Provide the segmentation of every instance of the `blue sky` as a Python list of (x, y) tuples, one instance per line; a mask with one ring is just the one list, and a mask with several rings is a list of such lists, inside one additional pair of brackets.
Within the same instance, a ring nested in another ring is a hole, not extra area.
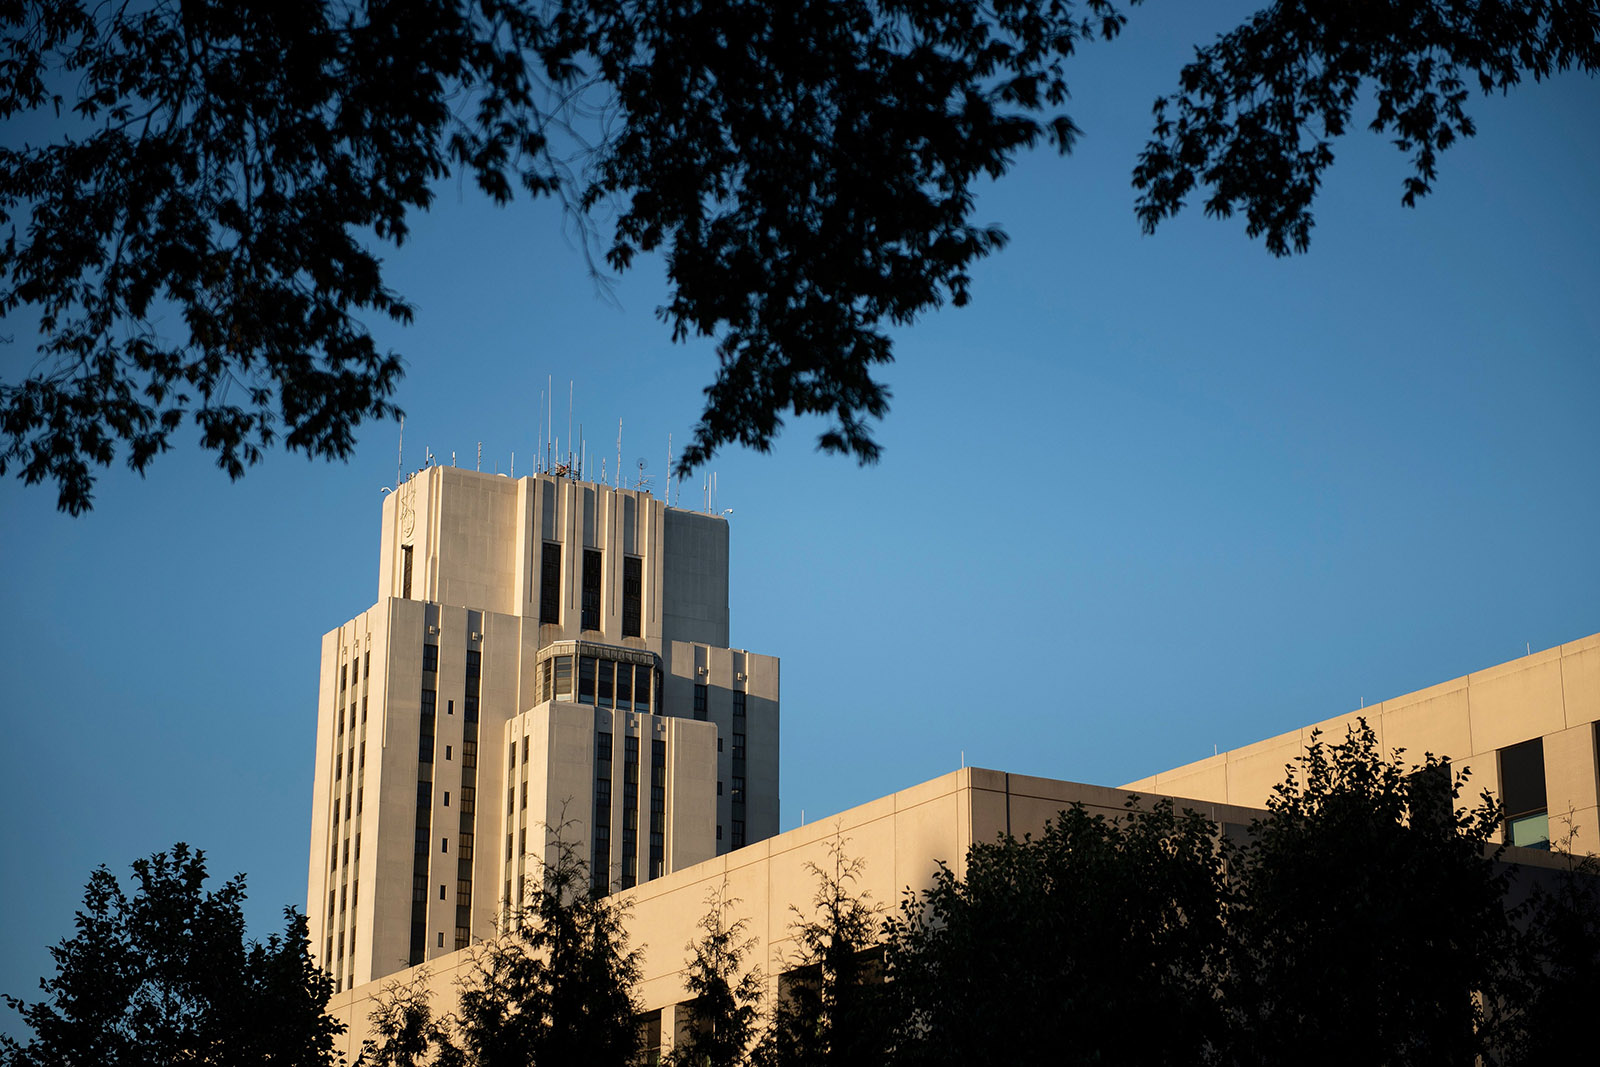
[[(977, 217), (1006, 227), (1012, 245), (976, 270), (973, 303), (899, 331), (883, 463), (867, 469), (813, 451), (818, 424), (792, 423), (771, 456), (734, 451), (716, 460), (720, 507), (733, 507), (733, 642), (783, 659), (783, 828), (969, 764), (1112, 785), (1600, 630), (1600, 196), (1600, 83), (1573, 75), (1472, 104), (1480, 135), (1444, 154), (1437, 191), (1413, 211), (1399, 205), (1405, 158), (1377, 136), (1347, 137), (1321, 197), (1310, 255), (1278, 261), (1232, 222), (1189, 213), (1150, 238), (1139, 235), (1128, 178), (1155, 96), (1171, 87), (1190, 46), (1225, 25), (1226, 12), (1138, 8), (1125, 38), (1075, 59), (1073, 115), (1086, 135), (1071, 158), (1035, 153), (981, 195)], [(277, 453), (234, 485), (187, 442), (139, 478), (118, 467), (101, 476), (94, 513), (75, 520), (55, 513), (53, 491), (0, 483), (0, 637), (5, 745), (0, 746), (0, 991), (29, 994), (71, 921), (86, 875), (184, 840), (209, 851), (214, 875), (248, 872), (252, 934), (271, 933), (284, 905), (304, 905), (319, 637), (374, 601), (380, 488), (394, 483), (396, 427), (368, 426), (350, 463), (330, 465)], [(538, 442), (538, 404), (548, 376), (573, 391), (592, 454), (613, 457), (619, 417), (627, 470), (642, 456), (660, 485), (669, 432), (682, 447), (714, 365), (708, 344), (673, 346), (653, 313), (664, 293), (655, 263), (642, 264), (602, 301), (553, 211), (525, 204), (500, 212), (451, 183), (388, 269), (420, 310), (413, 328), (378, 332), (407, 355), (405, 455), (469, 464), (481, 440), (486, 469), (525, 471)], [(13, 348), (4, 375), (29, 361)]]

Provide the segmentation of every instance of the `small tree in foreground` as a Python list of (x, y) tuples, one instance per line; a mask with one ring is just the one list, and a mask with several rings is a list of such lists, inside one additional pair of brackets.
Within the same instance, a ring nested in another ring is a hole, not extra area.
[(1200, 1062), (1221, 1036), (1223, 1018), (1216, 991), (1224, 938), (1224, 849), (1215, 822), (1163, 800), (1119, 818), (1092, 815), (1079, 803), (1060, 813), (1037, 839), (1005, 837), (969, 848), (964, 878), (941, 865), (930, 888), (919, 895), (908, 894), (888, 928), (887, 959), (891, 993), (897, 1010), (896, 1062), (915, 1065), (1049, 1063), (1167, 1064)]
[(464, 1059), (450, 1032), (450, 1017), (438, 1017), (433, 1013), (428, 986), (429, 974), (425, 967), (412, 972), (411, 981), (386, 984), (375, 999), (375, 1005), (369, 1016), (370, 1036), (363, 1043), (357, 1067), (461, 1067)]
[(310, 957), (304, 916), (288, 908), (285, 932), (262, 943), (247, 943), (242, 908), (246, 885), (240, 875), (207, 892), (204, 854), (181, 843), (133, 864), (135, 889), (131, 897), (104, 865), (91, 874), (76, 921), (77, 933), (52, 949), (57, 974), (39, 982), (46, 999), (31, 1004), (9, 995), (4, 998), (34, 1033), (25, 1045), (0, 1034), (0, 1063), (7, 1067), (68, 1067), (185, 1064), (191, 1067), (269, 1065), (276, 1067), (331, 1067), (336, 1061), (332, 1043), (343, 1028), (324, 1012), (333, 984)]
[(1514, 1003), (1518, 931), (1506, 906), (1507, 879), (1490, 847), (1501, 813), (1487, 793), (1470, 809), (1455, 806), (1468, 776), (1429, 754), (1417, 769), (1381, 755), (1374, 730), (1362, 719), (1343, 741), (1329, 746), (1317, 733), (1268, 802), (1269, 816), (1256, 820), (1235, 865), (1241, 904), (1231, 916), (1234, 948), (1225, 992), (1239, 1028), (1233, 1045), (1238, 1063), (1277, 1064), (1300, 1058), (1313, 1048), (1322, 1062), (1405, 1064), (1471, 1063), (1501, 1047), (1499, 1005)]
[(691, 955), (686, 971), (686, 990), (692, 997), (689, 1010), (692, 1030), (674, 1048), (667, 1062), (670, 1067), (736, 1067), (747, 1062), (747, 1053), (756, 1033), (763, 978), (759, 968), (744, 969), (745, 960), (756, 940), (747, 935), (748, 919), (729, 920), (739, 899), (724, 896), (725, 887), (716, 887), (706, 895), (707, 911), (698, 924), (703, 936), (685, 946)]
[(549, 842), (556, 852), (521, 905), (513, 908), (501, 933), (477, 951), (472, 974), (461, 983), (458, 1031), (462, 1051), (471, 1067), (553, 1067), (579, 1063), (595, 1067), (625, 1067), (640, 1045), (635, 1019), (639, 1009), (632, 990), (640, 975), (639, 953), (628, 949), (623, 907), (614, 898), (592, 894), (586, 865), (575, 846), (556, 831)]
[(866, 864), (862, 859), (847, 856), (844, 839), (830, 842), (828, 865), (806, 864), (819, 884), (813, 900), (814, 917), (808, 918), (796, 908), (797, 921), (790, 927), (798, 949), (782, 984), (773, 1020), (755, 1053), (759, 1067), (812, 1067), (884, 1063), (888, 1046), (886, 1006), (882, 986), (882, 964), (877, 949), (881, 924), (878, 907), (854, 889)]

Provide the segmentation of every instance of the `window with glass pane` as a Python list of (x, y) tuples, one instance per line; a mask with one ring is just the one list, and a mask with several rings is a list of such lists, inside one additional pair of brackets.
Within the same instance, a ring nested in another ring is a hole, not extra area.
[(540, 623), (559, 623), (560, 553), (560, 544), (547, 542), (543, 546), (541, 562), (540, 597)]
[(596, 660), (592, 657), (579, 657), (578, 702), (585, 704), (595, 704)]
[(599, 550), (585, 549), (583, 554), (580, 628), (587, 630), (598, 630), (600, 625), (602, 556)]
[(1543, 744), (1539, 737), (1499, 751), (1501, 798), (1506, 814), (1506, 840), (1513, 845), (1549, 849), (1549, 832)]

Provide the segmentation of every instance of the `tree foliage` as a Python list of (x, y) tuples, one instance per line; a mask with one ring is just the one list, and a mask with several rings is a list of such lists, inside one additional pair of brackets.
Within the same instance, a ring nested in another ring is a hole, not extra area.
[(1267, 816), (1256, 821), (1234, 864), (1240, 900), (1230, 917), (1234, 948), (1225, 994), (1238, 1027), (1238, 1061), (1270, 1065), (1314, 1047), (1327, 1062), (1404, 1064), (1465, 1063), (1499, 1048), (1497, 1005), (1510, 990), (1519, 933), (1507, 906), (1508, 877), (1490, 845), (1502, 814), (1487, 793), (1471, 808), (1457, 806), (1467, 777), (1429, 755), (1417, 769), (1384, 757), (1365, 719), (1331, 746), (1316, 735), (1269, 800)]
[[(1066, 112), (1066, 62), (1085, 41), (1117, 36), (1126, 18), (1114, 0), (805, 0), (765, 5), (736, 0), (158, 0), (136, 5), (67, 0), (0, 3), (0, 122), (49, 129), (41, 143), (0, 148), (0, 315), (40, 333), (37, 363), (0, 383), (0, 472), (57, 484), (59, 506), (76, 514), (90, 506), (95, 468), (123, 457), (141, 472), (188, 419), (234, 478), (276, 441), (312, 456), (346, 457), (362, 420), (392, 416), (402, 358), (373, 343), (368, 317), (410, 321), (412, 305), (384, 282), (380, 252), (401, 243), (443, 176), (470, 177), (493, 201), (552, 196), (573, 214), (590, 270), (626, 271), (642, 253), (660, 253), (669, 290), (658, 313), (675, 339), (713, 338), (720, 363), (680, 474), (731, 442), (767, 450), (790, 414), (824, 417), (819, 446), (869, 462), (880, 454), (870, 424), (886, 412), (890, 394), (877, 373), (893, 356), (888, 330), (970, 297), (972, 264), (1006, 243), (1000, 228), (973, 223), (974, 182), (1003, 175), (1021, 151), (1042, 142), (1065, 154), (1079, 132)], [(1299, 0), (1271, 5), (1197, 54), (1173, 95), (1158, 102), (1153, 135), (1133, 172), (1147, 231), (1206, 185), (1208, 213), (1246, 212), (1249, 230), (1279, 254), (1308, 247), (1315, 191), (1365, 87), (1375, 89), (1374, 127), (1412, 155), (1403, 199), (1410, 205), (1435, 181), (1438, 153), (1474, 129), (1465, 107), (1474, 84), (1487, 93), (1571, 67), (1600, 70), (1600, 13), (1589, 0), (1381, 3)]]
[(76, 934), (51, 949), (57, 972), (39, 983), (45, 999), (31, 1003), (5, 996), (34, 1035), (24, 1044), (0, 1034), (0, 1063), (7, 1067), (79, 1067), (86, 1064), (145, 1065), (272, 1065), (276, 1067), (333, 1067), (335, 1036), (343, 1029), (325, 1013), (333, 982), (311, 961), (304, 917), (289, 908), (285, 931), (260, 944), (245, 941), (243, 877), (234, 877), (215, 890), (206, 891), (204, 854), (181, 845), (135, 862), (131, 897), (104, 865), (91, 874), (76, 921)]
[(685, 947), (690, 954), (684, 985), (691, 999), (689, 1007), (690, 1026), (688, 1034), (672, 1048), (667, 1067), (737, 1067), (747, 1062), (747, 1054), (758, 1030), (763, 977), (759, 968), (747, 966), (746, 960), (756, 941), (747, 933), (748, 919), (731, 917), (740, 901), (725, 895), (725, 886), (716, 887), (706, 896), (707, 911), (698, 924), (702, 935)]
[(1505, 93), (1529, 76), (1537, 81), (1572, 67), (1591, 73), (1600, 72), (1600, 9), (1590, 0), (1417, 0), (1413, 2), (1351, 3), (1344, 0), (1291, 0), (1272, 4), (1205, 48), (1182, 70), (1179, 92), (1156, 101), (1154, 130), (1134, 172), (1138, 212), (1146, 233), (1179, 210), (1198, 187), (1208, 188), (1204, 212), (1225, 218), (1242, 208), (1250, 237), (1263, 236), (1274, 255), (1303, 252), (1309, 247), (1313, 202), (1324, 173), (1334, 162), (1333, 142), (1349, 129), (1358, 106), (1371, 101), (1370, 131), (1388, 136), (1409, 159), (1411, 173), (1404, 179), (1402, 202), (1411, 207), (1437, 179), (1438, 154), (1476, 130), (1466, 107), (1474, 91)]
[(461, 1053), (472, 1067), (550, 1067), (578, 1063), (607, 1067), (625, 1067), (638, 1049), (634, 987), (640, 972), (639, 953), (628, 948), (623, 908), (616, 898), (592, 895), (586, 866), (574, 845), (557, 833), (553, 838), (554, 859), (546, 864), (522, 905), (512, 911), (503, 931), (476, 951), (471, 974), (461, 988), (456, 1029)]
[(970, 223), (973, 181), (1003, 173), (1017, 151), (1042, 139), (1064, 152), (1073, 141), (1062, 62), (1088, 35), (1114, 36), (1123, 19), (1108, 0), (1012, 0), (982, 8), (952, 0), (817, 0), (773, 5), (722, 0), (169, 0), (131, 6), (58, 0), (0, 5), (0, 120), (68, 113), (44, 143), (0, 151), (0, 314), (37, 313), (42, 337), (37, 369), (0, 391), (0, 470), (58, 484), (60, 506), (75, 513), (89, 506), (93, 473), (123, 450), (141, 471), (189, 416), (235, 478), (275, 439), (313, 456), (347, 456), (360, 420), (391, 415), (400, 358), (372, 343), (363, 315), (409, 320), (411, 305), (384, 283), (377, 248), (405, 240), (410, 214), (431, 204), (434, 181), (451, 172), (468, 175), (494, 200), (552, 195), (585, 217), (598, 254), (619, 271), (643, 251), (664, 253), (670, 296), (659, 312), (676, 338), (715, 336), (722, 363), (684, 469), (731, 441), (768, 448), (788, 410), (831, 418), (821, 446), (871, 460), (878, 450), (863, 421), (885, 412), (888, 393), (871, 371), (891, 357), (886, 327), (968, 294), (970, 263), (1003, 243), (1000, 231)]
[(1215, 822), (1165, 801), (1111, 820), (1074, 805), (1048, 824), (1041, 836), (973, 844), (961, 878), (942, 864), (930, 889), (905, 899), (887, 931), (888, 974), (897, 1010), (896, 1062), (910, 1065), (1043, 1063), (1196, 1064), (1221, 1043), (1225, 1026), (1217, 989), (1226, 962), (1224, 916), (1231, 893), (1224, 880), (1224, 851)]
[(449, 1016), (440, 1017), (434, 1013), (428, 986), (430, 974), (424, 967), (411, 972), (409, 980), (388, 983), (374, 999), (374, 1006), (369, 1014), (369, 1037), (364, 1040), (357, 1067), (464, 1067), (464, 1058), (451, 1033)]
[(755, 1061), (760, 1067), (840, 1067), (885, 1062), (889, 1046), (889, 1014), (882, 984), (882, 962), (879, 944), (882, 923), (878, 906), (856, 889), (866, 862), (846, 852), (847, 839), (836, 838), (828, 843), (828, 862), (806, 864), (817, 883), (811, 916), (795, 909), (796, 921), (789, 927), (796, 947), (781, 985), (771, 1024), (756, 1050)]

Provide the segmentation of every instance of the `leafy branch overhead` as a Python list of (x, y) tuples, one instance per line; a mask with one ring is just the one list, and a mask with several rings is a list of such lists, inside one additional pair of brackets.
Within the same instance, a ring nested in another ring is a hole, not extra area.
[[(888, 329), (970, 296), (972, 263), (1005, 244), (1001, 230), (972, 223), (975, 180), (1003, 175), (1021, 150), (1043, 142), (1065, 154), (1078, 131), (1065, 112), (1065, 62), (1084, 41), (1117, 36), (1125, 17), (1112, 0), (801, 0), (773, 5), (724, 0), (162, 0), (134, 6), (35, 1), (0, 5), (0, 116), (28, 143), (0, 148), (0, 313), (13, 333), (39, 336), (37, 359), (0, 377), (0, 472), (57, 484), (60, 507), (76, 514), (91, 506), (94, 470), (121, 458), (141, 472), (188, 420), (234, 478), (275, 442), (320, 458), (349, 456), (362, 420), (390, 418), (404, 361), (372, 340), (372, 317), (409, 322), (412, 305), (384, 282), (380, 250), (404, 243), (412, 214), (429, 206), (440, 178), (467, 175), (495, 202), (550, 195), (580, 220), (590, 263), (624, 271), (644, 252), (662, 255), (669, 291), (659, 313), (675, 339), (713, 338), (721, 363), (680, 470), (688, 471), (731, 442), (768, 449), (791, 413), (826, 418), (821, 447), (871, 461), (880, 453), (870, 423), (886, 414), (890, 393), (876, 374), (893, 357)], [(1462, 109), (1465, 73), (1491, 90), (1571, 65), (1595, 70), (1599, 16), (1590, 3), (1558, 0), (1537, 5), (1280, 3), (1200, 53), (1163, 109), (1134, 179), (1146, 228), (1176, 211), (1198, 184), (1215, 188), (1206, 209), (1224, 214), (1241, 205), (1274, 252), (1306, 246), (1311, 196), (1364, 77), (1380, 84), (1379, 128), (1395, 130), (1418, 168), (1408, 201), (1433, 181), (1435, 153), (1472, 128)], [(1323, 131), (1306, 147), (1301, 134), (1316, 119)]]
[(1590, 0), (1435, 0), (1431, 2), (1349, 3), (1342, 0), (1292, 0), (1272, 5), (1201, 50), (1182, 71), (1180, 92), (1156, 101), (1154, 132), (1134, 171), (1138, 215), (1146, 233), (1180, 210), (1199, 186), (1210, 190), (1203, 207), (1209, 216), (1228, 217), (1242, 208), (1250, 237), (1265, 237), (1268, 249), (1279, 256), (1308, 250), (1313, 219), (1312, 205), (1324, 172), (1333, 162), (1332, 142), (1349, 128), (1357, 105), (1367, 94), (1375, 105), (1368, 129), (1389, 136), (1411, 162), (1401, 201), (1411, 207), (1436, 182), (1438, 154), (1476, 129), (1465, 107), (1474, 90), (1506, 93), (1528, 76), (1537, 81), (1570, 68), (1600, 72), (1600, 9)]

